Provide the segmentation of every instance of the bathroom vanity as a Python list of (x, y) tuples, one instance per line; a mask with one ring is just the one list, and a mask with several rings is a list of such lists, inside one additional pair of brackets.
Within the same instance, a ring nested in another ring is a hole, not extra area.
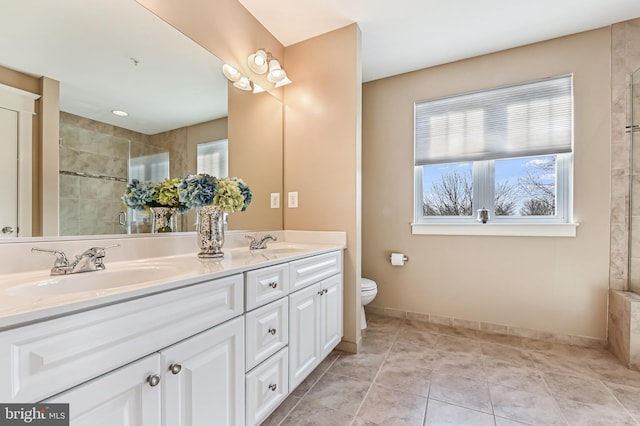
[[(342, 246), (333, 244), (299, 244), (277, 243), (262, 251), (249, 251), (246, 247), (227, 250), (223, 261), (199, 260), (195, 253), (108, 264), (106, 270), (64, 277), (61, 281), (37, 279), (30, 273), (0, 275), (0, 287), (5, 293), (0, 308), (0, 401), (69, 403), (72, 425), (223, 425), (260, 424), (342, 339)], [(107, 285), (119, 279), (127, 285)], [(55, 285), (59, 286), (65, 294), (56, 293)]]

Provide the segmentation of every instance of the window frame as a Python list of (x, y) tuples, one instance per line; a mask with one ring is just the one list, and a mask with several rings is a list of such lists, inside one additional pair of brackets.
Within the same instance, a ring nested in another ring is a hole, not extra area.
[[(532, 156), (532, 158), (552, 155), (556, 155), (556, 214), (552, 216), (498, 216), (494, 215), (495, 203), (495, 161), (527, 157), (517, 156), (455, 162), (472, 164), (473, 187), (472, 216), (427, 216), (423, 214), (423, 204), (424, 190), (423, 169), (425, 165), (414, 165), (414, 219), (412, 225), (412, 234), (463, 235), (503, 235), (526, 236), (562, 236), (575, 237), (578, 224), (573, 221), (573, 165), (574, 153), (572, 148), (570, 152), (552, 152)], [(484, 224), (475, 220), (478, 208), (486, 208), (490, 210), (490, 221)], [(448, 164), (447, 160), (442, 162), (429, 165)], [(570, 140), (573, 147), (573, 129)], [(414, 111), (414, 127), (417, 119)], [(488, 203), (488, 207), (479, 205)], [(416, 146), (416, 140), (414, 140), (414, 150)], [(414, 138), (418, 134), (414, 131)], [(573, 99), (573, 87), (571, 93)]]

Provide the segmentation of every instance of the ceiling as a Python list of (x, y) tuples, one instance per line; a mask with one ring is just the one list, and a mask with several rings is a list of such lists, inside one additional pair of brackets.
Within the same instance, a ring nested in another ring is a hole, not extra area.
[[(227, 112), (227, 82), (220, 71), (221, 61), (132, 0), (0, 0), (0, 65), (39, 77), (44, 75), (60, 81), (60, 110), (148, 134), (153, 134), (225, 116)], [(362, 31), (362, 58), (363, 80), (367, 81), (604, 26), (640, 16), (640, 0), (290, 0), (239, 0), (283, 45), (288, 46), (357, 21)], [(130, 115), (124, 118), (110, 114), (113, 109), (126, 110)]]
[(362, 60), (363, 78), (365, 82), (428, 67), (593, 29), (630, 19), (640, 17), (640, 0), (369, 0), (239, 0), (283, 45), (288, 46), (329, 31), (357, 22), (362, 32)]
[[(153, 134), (227, 116), (227, 81), (221, 72), (222, 62), (217, 58), (133, 0), (0, 0), (0, 65), (38, 77), (46, 76), (60, 82), (60, 110), (147, 134)], [(117, 117), (110, 112), (115, 109), (128, 111), (129, 117)]]

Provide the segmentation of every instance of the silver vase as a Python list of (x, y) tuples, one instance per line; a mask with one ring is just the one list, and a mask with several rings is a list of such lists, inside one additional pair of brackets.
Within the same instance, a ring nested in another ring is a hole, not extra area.
[(150, 207), (150, 213), (152, 228), (152, 233), (158, 233), (173, 232), (177, 231), (177, 208), (173, 207)]
[(224, 243), (224, 213), (218, 206), (202, 206), (196, 208), (198, 219), (198, 242), (200, 250), (197, 257), (204, 258), (221, 258), (225, 255), (221, 250)]

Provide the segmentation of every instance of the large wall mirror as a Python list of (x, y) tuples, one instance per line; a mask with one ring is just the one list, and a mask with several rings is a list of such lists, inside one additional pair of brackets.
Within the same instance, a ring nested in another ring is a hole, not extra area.
[[(242, 177), (253, 190), (253, 203), (246, 212), (230, 214), (228, 221), (229, 229), (259, 230), (282, 229), (282, 208), (270, 209), (270, 193), (282, 193), (282, 104), (268, 93), (254, 94), (240, 91), (229, 85), (222, 73), (220, 60), (133, 0), (60, 0), (53, 2), (34, 0), (6, 0), (0, 18), (0, 66), (10, 71), (59, 82), (59, 121), (54, 138), (41, 136), (48, 128), (34, 129), (34, 137), (55, 141), (58, 167), (49, 178), (58, 180), (56, 212), (45, 202), (35, 216), (57, 215), (57, 233), (63, 236), (137, 233), (149, 231), (148, 219), (126, 209), (120, 198), (131, 178), (157, 180), (204, 171)], [(194, 231), (195, 215), (189, 212), (180, 219), (180, 231)], [(1, 187), (3, 195), (15, 192), (12, 188)], [(39, 176), (47, 171), (33, 170), (34, 179)], [(45, 157), (43, 169), (53, 159)], [(123, 110), (128, 116), (114, 115)]]

